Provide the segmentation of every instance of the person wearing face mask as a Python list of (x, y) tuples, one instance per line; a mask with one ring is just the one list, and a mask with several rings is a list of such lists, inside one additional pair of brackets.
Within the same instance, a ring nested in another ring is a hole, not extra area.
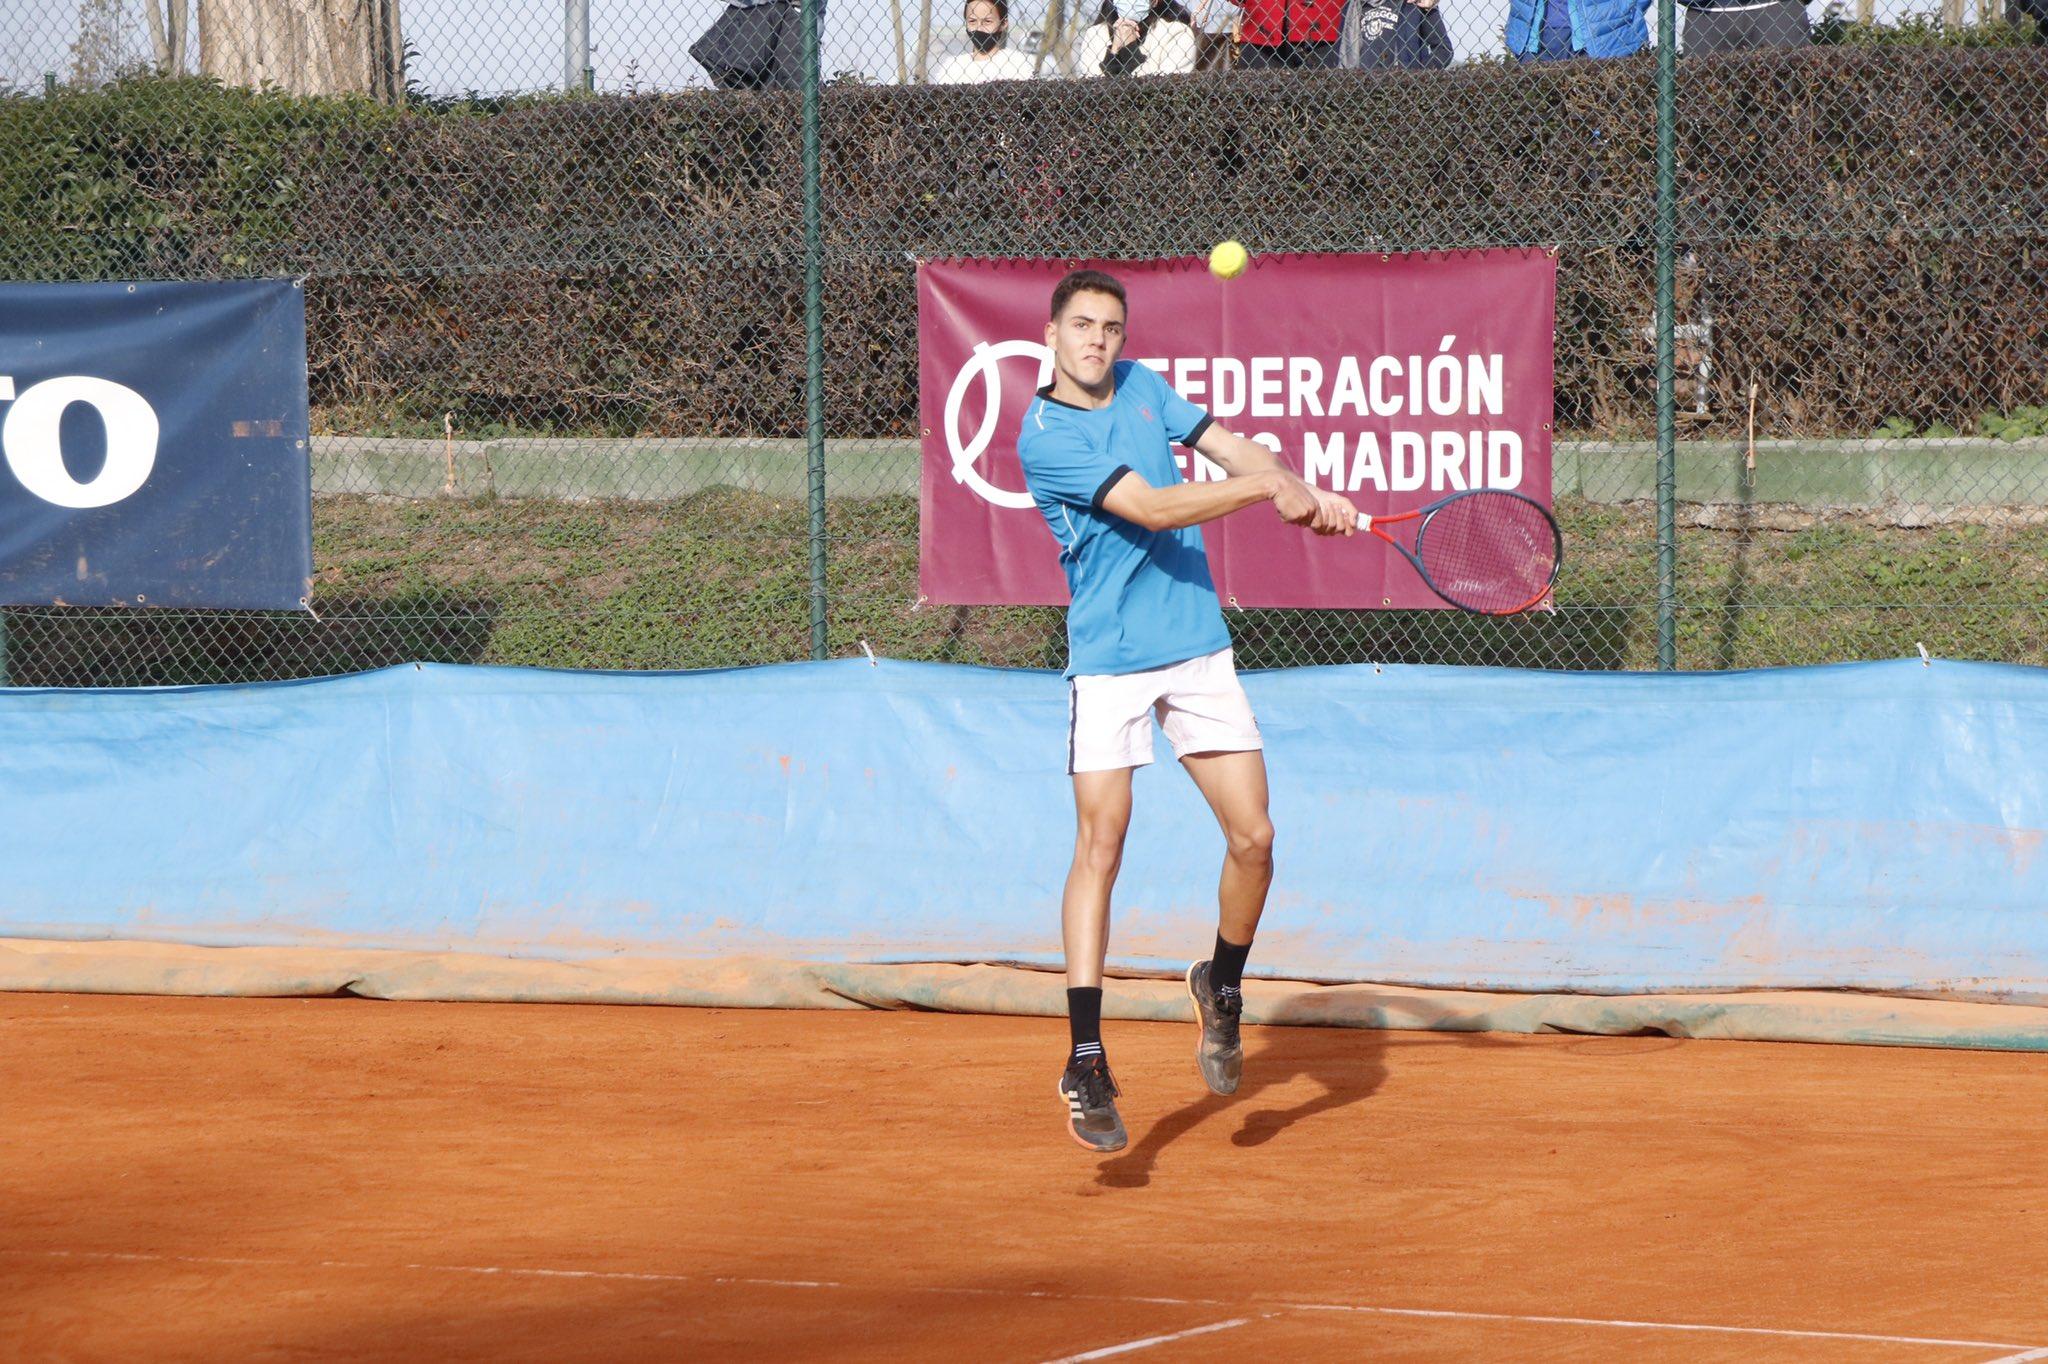
[(933, 72), (930, 82), (941, 85), (958, 85), (1010, 80), (1029, 80), (1035, 77), (1033, 62), (1023, 54), (1008, 48), (1008, 0), (966, 0), (962, 10), (970, 50), (942, 61)]
[(1097, 22), (1085, 30), (1075, 45), (1072, 63), (1074, 76), (1188, 74), (1197, 68), (1198, 42), (1187, 11), (1175, 0), (1104, 0)]

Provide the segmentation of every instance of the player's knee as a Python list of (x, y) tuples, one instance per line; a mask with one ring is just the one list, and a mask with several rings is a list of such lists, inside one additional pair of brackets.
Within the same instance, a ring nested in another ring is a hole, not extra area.
[(1121, 849), (1117, 847), (1099, 845), (1083, 848), (1076, 858), (1083, 870), (1090, 875), (1106, 881), (1114, 879), (1120, 867)]
[(1114, 874), (1120, 864), (1126, 826), (1120, 821), (1085, 821), (1080, 825), (1076, 847), (1076, 861), (1086, 869), (1099, 874)]
[(1231, 857), (1242, 864), (1268, 866), (1272, 860), (1275, 832), (1271, 821), (1262, 821), (1236, 827), (1229, 832), (1229, 848)]

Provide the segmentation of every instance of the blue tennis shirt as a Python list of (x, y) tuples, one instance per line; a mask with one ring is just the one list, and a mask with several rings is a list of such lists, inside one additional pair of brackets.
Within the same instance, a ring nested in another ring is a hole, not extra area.
[(1114, 399), (1102, 409), (1081, 409), (1051, 398), (1049, 387), (1032, 400), (1024, 419), (1017, 448), (1030, 494), (1060, 546), (1060, 558), (1072, 599), (1067, 618), (1070, 660), (1066, 676), (1133, 673), (1208, 654), (1230, 645), (1199, 527), (1153, 531), (1117, 517), (1102, 507), (1103, 497), (1129, 471), (1156, 488), (1184, 482), (1170, 445), (1192, 445), (1212, 419), (1179, 395), (1149, 366), (1122, 360), (1114, 366)]

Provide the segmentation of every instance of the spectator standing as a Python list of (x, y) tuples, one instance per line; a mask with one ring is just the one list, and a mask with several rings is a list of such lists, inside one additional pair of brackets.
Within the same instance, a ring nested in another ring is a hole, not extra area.
[(1245, 0), (1236, 65), (1243, 69), (1326, 68), (1338, 65), (1340, 31), (1345, 0)]
[(1071, 69), (1076, 76), (1157, 75), (1185, 74), (1195, 71), (1198, 53), (1197, 40), (1186, 10), (1172, 0), (1106, 0), (1096, 22), (1083, 32), (1075, 46)]
[(1705, 55), (1770, 47), (1803, 47), (1811, 44), (1811, 32), (1804, 0), (1681, 0), (1686, 10), (1682, 50), (1684, 56)]
[(1342, 22), (1338, 65), (1348, 69), (1445, 68), (1453, 62), (1455, 51), (1436, 0), (1347, 0)]
[[(799, 0), (729, 0), (718, 18), (689, 50), (720, 89), (797, 89), (802, 83), (803, 22)], [(825, 0), (818, 0), (821, 31), (825, 16)]]
[(1030, 58), (1008, 47), (1009, 13), (1007, 0), (967, 0), (963, 7), (963, 19), (971, 50), (951, 57), (940, 64), (931, 76), (931, 83), (941, 85), (979, 84), (992, 81), (1030, 80), (1035, 77), (1034, 64)]
[(1648, 31), (1644, 16), (1650, 0), (1511, 0), (1505, 40), (1509, 52), (1520, 60), (1562, 60), (1580, 56), (1602, 59), (1629, 56), (1648, 45)]

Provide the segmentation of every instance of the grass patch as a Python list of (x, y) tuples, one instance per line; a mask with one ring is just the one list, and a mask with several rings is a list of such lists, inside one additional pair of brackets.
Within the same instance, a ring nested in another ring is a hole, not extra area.
[[(316, 619), (292, 615), (27, 611), (9, 613), (10, 671), (21, 685), (90, 685), (235, 681), (326, 674), (416, 660), (560, 667), (685, 669), (799, 660), (810, 652), (808, 512), (801, 502), (720, 489), (665, 504), (321, 499), (315, 504)], [(1678, 655), (1681, 668), (1751, 667), (1911, 655), (1917, 642), (1944, 656), (2048, 663), (2048, 526), (1894, 528), (1842, 519), (1787, 529), (1682, 527), (1678, 553)], [(1656, 572), (1652, 507), (1560, 503), (1569, 556), (1553, 612), (1502, 621), (1436, 612), (1245, 611), (1228, 613), (1242, 663), (1254, 667), (1375, 661), (1605, 669), (1654, 668)], [(918, 604), (916, 501), (900, 498), (836, 502), (828, 510), (829, 649), (834, 656), (854, 656), (862, 639), (884, 657), (1054, 669), (1064, 664), (1063, 612), (1050, 607), (962, 608)]]

